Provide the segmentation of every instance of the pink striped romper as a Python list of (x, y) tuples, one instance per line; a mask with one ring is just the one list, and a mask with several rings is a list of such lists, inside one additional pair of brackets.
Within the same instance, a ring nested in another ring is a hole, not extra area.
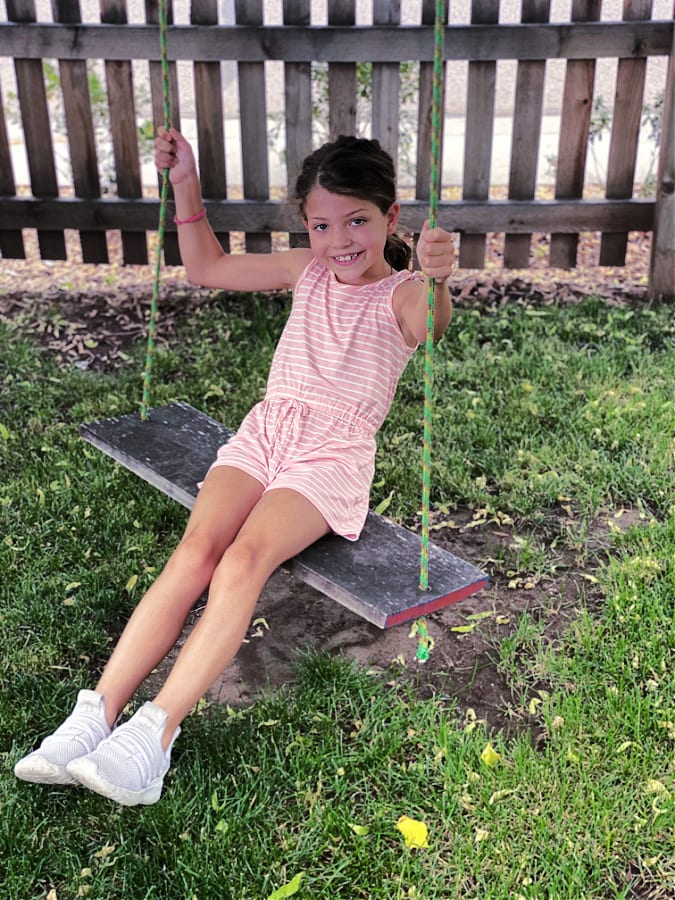
[(268, 379), (265, 399), (247, 414), (235, 436), (219, 450), (214, 466), (227, 465), (241, 469), (262, 483), (266, 490), (288, 487), (299, 492), (321, 512), (332, 531), (350, 540), (357, 540), (367, 515), (376, 448), (375, 436), (389, 410), (399, 378), (415, 350), (406, 345), (392, 309), (392, 299), (395, 287), (419, 274), (401, 270), (375, 283), (362, 286), (345, 286), (317, 260), (311, 261), (296, 284), (290, 316), (277, 346)]

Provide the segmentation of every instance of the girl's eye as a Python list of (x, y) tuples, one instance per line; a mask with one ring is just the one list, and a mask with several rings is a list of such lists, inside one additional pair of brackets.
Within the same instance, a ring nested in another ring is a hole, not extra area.
[(325, 231), (327, 227), (327, 223), (319, 223), (314, 226), (314, 230), (320, 232)]
[(358, 226), (366, 223), (366, 219), (362, 217), (358, 217), (351, 220), (351, 224), (354, 225)]

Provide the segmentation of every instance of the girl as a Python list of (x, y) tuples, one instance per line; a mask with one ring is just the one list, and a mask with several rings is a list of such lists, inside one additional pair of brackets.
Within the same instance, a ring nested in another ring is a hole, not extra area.
[[(451, 234), (425, 224), (416, 249), (425, 275), (408, 271), (411, 250), (395, 232), (399, 216), (393, 162), (376, 141), (343, 136), (308, 156), (296, 184), (296, 200), (309, 233), (310, 247), (268, 254), (229, 255), (224, 253), (206, 219), (195, 161), (190, 145), (177, 130), (159, 129), (154, 160), (159, 170), (169, 167), (175, 198), (180, 250), (188, 278), (196, 284), (232, 291), (293, 290), (292, 310), (273, 359), (265, 399), (251, 410), (234, 438), (220, 450), (202, 486), (181, 542), (133, 613), (94, 691), (81, 689), (73, 713), (39, 748), (16, 763), (15, 776), (28, 781), (56, 784), (81, 784), (124, 805), (156, 803), (181, 721), (238, 652), (261, 590), (274, 569), (330, 531), (356, 541), (365, 520), (374, 468), (376, 434), (389, 409), (399, 377), (426, 332), (428, 276), (435, 278), (435, 338), (441, 337), (450, 320), (451, 304), (447, 283), (455, 258)], [(163, 687), (152, 702), (146, 702), (127, 722), (116, 728), (117, 718), (142, 681), (175, 644), (193, 603), (209, 587), (207, 607), (184, 645)]]

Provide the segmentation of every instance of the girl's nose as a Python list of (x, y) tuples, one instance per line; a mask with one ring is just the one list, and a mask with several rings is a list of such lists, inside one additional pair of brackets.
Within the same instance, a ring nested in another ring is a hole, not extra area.
[(336, 246), (343, 247), (349, 246), (351, 243), (351, 237), (348, 230), (344, 228), (340, 228), (342, 229), (337, 229), (334, 233), (334, 242)]

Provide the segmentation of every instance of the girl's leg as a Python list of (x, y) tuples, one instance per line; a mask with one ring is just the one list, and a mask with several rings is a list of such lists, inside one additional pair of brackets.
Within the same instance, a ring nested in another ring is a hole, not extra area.
[(289, 489), (276, 489), (264, 494), (252, 511), (232, 544), (225, 552), (213, 575), (206, 609), (184, 645), (165, 684), (155, 699), (155, 703), (168, 713), (163, 742), (164, 750), (168, 746), (178, 725), (233, 659), (245, 635), (259, 595), (269, 577), (277, 567), (328, 532), (328, 525), (317, 508), (297, 492)]
[[(80, 691), (77, 704), (65, 722), (34, 751), (16, 762), (15, 773), (20, 779), (55, 784), (72, 784), (82, 780), (68, 771), (68, 766), (80, 763), (98, 747), (103, 745), (119, 712), (141, 682), (176, 641), (191, 606), (208, 584), (219, 561), (262, 494), (262, 485), (255, 479), (235, 468), (218, 466), (207, 477), (189, 520), (184, 536), (159, 577), (143, 598), (128, 623), (95, 691)], [(152, 802), (153, 792), (161, 791), (161, 777), (150, 789), (121, 791), (120, 802)]]
[(105, 697), (106, 718), (111, 726), (140, 683), (164, 657), (178, 638), (191, 607), (208, 585), (219, 561), (262, 494), (263, 486), (255, 479), (234, 467), (222, 466), (211, 470), (199, 493), (183, 537), (159, 576), (141, 600), (130, 618), (95, 689)]
[(125, 805), (151, 804), (159, 798), (169, 765), (172, 745), (179, 732), (179, 723), (233, 658), (248, 626), (259, 593), (268, 577), (277, 566), (327, 532), (327, 523), (315, 507), (294, 490), (278, 489), (263, 495), (255, 505), (213, 573), (206, 610), (184, 645), (164, 686), (154, 701), (144, 704), (130, 720), (119, 727), (91, 753), (67, 764), (66, 773), (89, 789)]

